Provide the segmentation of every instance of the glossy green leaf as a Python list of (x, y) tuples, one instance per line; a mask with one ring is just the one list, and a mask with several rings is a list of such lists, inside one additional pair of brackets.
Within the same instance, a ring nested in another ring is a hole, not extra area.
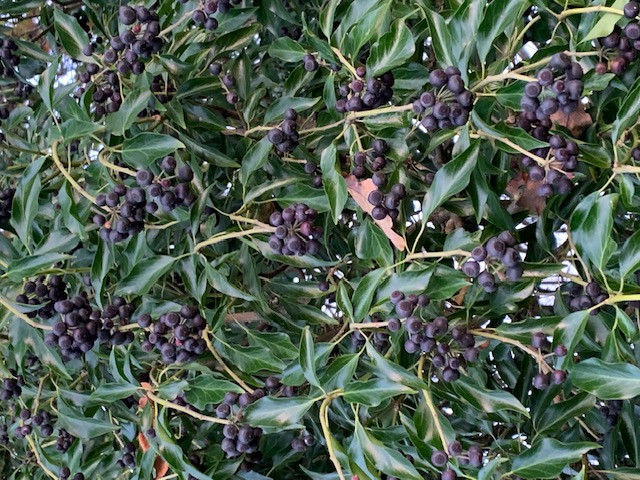
[(378, 76), (402, 64), (415, 53), (415, 43), (412, 33), (405, 24), (404, 20), (400, 19), (393, 23), (389, 32), (381, 37), (377, 42), (372, 45), (367, 63), (367, 74), (371, 76)]
[(626, 129), (634, 125), (640, 112), (640, 79), (636, 79), (626, 96), (625, 96), (619, 109), (618, 109), (616, 118), (612, 126), (611, 137), (615, 146), (620, 138), (624, 133)]
[(480, 61), (483, 62), (487, 57), (489, 53), (494, 46), (495, 39), (504, 33), (508, 34), (514, 29), (522, 11), (528, 6), (529, 2), (526, 0), (494, 0), (488, 4), (483, 18), (479, 27), (475, 45)]
[(617, 247), (610, 236), (613, 226), (613, 218), (618, 196), (616, 193), (602, 196), (598, 192), (594, 192), (582, 200), (574, 210), (570, 220), (570, 227), (574, 243), (581, 254), (592, 262), (597, 268), (603, 269)]
[(82, 28), (75, 17), (67, 14), (60, 8), (53, 9), (55, 30), (61, 42), (65, 49), (73, 58), (86, 62), (95, 63), (90, 57), (85, 56), (82, 52), (84, 46), (89, 44), (89, 39), (87, 34)]
[(237, 385), (229, 381), (217, 378), (210, 374), (203, 374), (188, 382), (188, 389), (185, 393), (185, 397), (189, 403), (201, 410), (205, 409), (208, 405), (220, 403), (224, 398), (227, 392), (245, 393), (243, 389)]
[(12, 204), (11, 217), (10, 221), (22, 243), (29, 248), (33, 231), (32, 224), (37, 214), (38, 208), (38, 200), (41, 190), (41, 183), (39, 173), (43, 166), (45, 158), (41, 157), (29, 165), (25, 171), (20, 184), (16, 190)]
[(538, 442), (530, 449), (517, 456), (512, 463), (511, 474), (520, 476), (526, 479), (543, 479), (556, 478), (566, 466), (579, 460), (581, 456), (591, 450), (601, 448), (599, 444), (587, 442), (564, 443), (554, 439), (546, 438)]
[(273, 146), (269, 141), (267, 136), (265, 135), (262, 139), (250, 148), (242, 159), (241, 176), (242, 184), (246, 186), (252, 174), (264, 166), (268, 159), (269, 154), (273, 148)]
[(125, 164), (137, 169), (145, 168), (165, 156), (173, 153), (177, 150), (186, 148), (182, 142), (169, 135), (147, 132), (143, 132), (130, 139), (125, 140), (122, 145), (122, 159)]
[(315, 400), (303, 397), (281, 398), (263, 397), (246, 408), (244, 414), (243, 421), (253, 426), (263, 427), (292, 428), (297, 428), (302, 418), (314, 404)]
[(147, 88), (135, 90), (127, 95), (118, 111), (107, 116), (106, 124), (110, 131), (116, 135), (121, 136), (128, 130), (142, 111), (147, 107), (150, 100), (151, 100), (152, 94)]
[(509, 410), (518, 412), (529, 417), (529, 413), (522, 403), (515, 398), (511, 393), (501, 390), (491, 390), (476, 384), (469, 379), (463, 377), (456, 381), (453, 385), (454, 390), (465, 400), (475, 408), (488, 413), (500, 412), (504, 410)]
[(365, 405), (373, 407), (380, 405), (385, 400), (401, 395), (409, 395), (416, 394), (417, 390), (398, 383), (393, 382), (387, 379), (373, 379), (375, 380), (352, 382), (345, 387), (343, 397), (347, 402)]
[(354, 312), (354, 322), (361, 322), (368, 313), (377, 288), (384, 278), (387, 272), (386, 269), (380, 268), (368, 273), (361, 279), (353, 294), (352, 300), (351, 304), (355, 305)]
[(422, 214), (424, 218), (428, 218), (436, 209), (446, 201), (464, 189), (469, 183), (471, 173), (476, 166), (479, 150), (479, 142), (473, 141), (471, 147), (458, 155), (437, 171), (433, 181), (422, 203)]
[(337, 153), (336, 145), (333, 143), (324, 149), (321, 155), (321, 160), (320, 164), (322, 172), (323, 181), (323, 185), (331, 210), (334, 223), (338, 223), (345, 205), (348, 199), (347, 186), (345, 179), (341, 175), (339, 159)]
[(285, 111), (290, 108), (295, 110), (300, 113), (316, 105), (321, 99), (321, 97), (308, 98), (306, 97), (281, 97), (270, 105), (265, 114), (264, 123), (270, 123), (275, 121), (281, 119)]
[(570, 372), (570, 379), (575, 387), (592, 394), (601, 399), (606, 400), (616, 400), (632, 398), (640, 395), (640, 368), (630, 364), (624, 363), (608, 363), (596, 358), (592, 358), (582, 361), (574, 365)]
[(300, 62), (308, 52), (297, 42), (288, 37), (282, 37), (275, 40), (269, 47), (268, 52), (270, 56), (277, 58), (286, 62)]
[(302, 337), (300, 342), (299, 353), (300, 366), (306, 379), (310, 385), (318, 387), (320, 386), (315, 366), (315, 349), (313, 336), (308, 326), (303, 331)]
[(558, 323), (553, 334), (553, 346), (563, 344), (567, 349), (568, 354), (560, 359), (560, 368), (568, 368), (573, 362), (573, 353), (581, 339), (591, 313), (587, 310), (574, 312), (564, 317), (560, 323)]
[(164, 275), (169, 271), (176, 261), (175, 257), (158, 255), (149, 257), (140, 263), (134, 266), (129, 275), (119, 282), (116, 290), (119, 295), (123, 295), (132, 294), (141, 295), (149, 291), (160, 279)]

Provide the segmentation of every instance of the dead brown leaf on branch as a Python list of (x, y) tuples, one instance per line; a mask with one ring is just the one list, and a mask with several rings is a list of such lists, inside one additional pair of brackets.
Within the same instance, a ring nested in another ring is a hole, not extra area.
[[(356, 203), (365, 211), (370, 215), (374, 207), (369, 203), (368, 198), (370, 192), (378, 189), (370, 178), (363, 181), (359, 181), (352, 175), (346, 176), (346, 181), (349, 193)], [(405, 239), (393, 230), (393, 220), (388, 216), (381, 220), (373, 220), (398, 250), (405, 250), (407, 245)]]
[(591, 115), (586, 112), (583, 105), (579, 103), (577, 111), (566, 114), (560, 110), (559, 110), (550, 117), (553, 122), (568, 129), (574, 137), (581, 138), (585, 131), (593, 122)]

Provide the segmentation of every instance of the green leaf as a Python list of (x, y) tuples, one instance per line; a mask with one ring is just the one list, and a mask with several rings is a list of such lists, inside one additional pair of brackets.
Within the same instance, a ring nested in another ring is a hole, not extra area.
[(60, 133), (65, 142), (79, 138), (85, 138), (100, 130), (101, 126), (94, 122), (90, 122), (71, 118), (60, 125)]
[(534, 424), (538, 434), (559, 428), (566, 422), (587, 412), (594, 408), (596, 401), (595, 396), (582, 392), (566, 400), (558, 403), (554, 403), (543, 409), (536, 409), (534, 416)]
[(399, 452), (386, 446), (381, 442), (370, 435), (366, 431), (359, 422), (356, 422), (354, 439), (358, 442), (367, 458), (375, 467), (388, 475), (407, 480), (421, 480), (423, 478), (411, 463)]
[[(616, 24), (621, 19), (620, 15), (608, 13), (604, 13), (598, 22), (594, 26), (580, 43), (582, 43), (602, 37), (608, 36), (613, 31)], [(628, 1), (629, 0), (616, 0), (610, 7), (621, 10)]]
[(475, 44), (478, 54), (480, 62), (484, 62), (489, 52), (494, 48), (494, 40), (503, 33), (509, 35), (515, 27), (521, 16), (521, 13), (529, 4), (528, 0), (493, 0), (488, 5), (478, 31)]
[(401, 395), (410, 395), (418, 393), (418, 391), (410, 387), (384, 379), (373, 379), (375, 380), (353, 382), (345, 386), (343, 399), (350, 403), (360, 404), (374, 407), (379, 405), (384, 401), (390, 398)]
[(386, 267), (393, 264), (393, 251), (389, 239), (376, 224), (368, 217), (363, 220), (360, 227), (354, 229), (355, 251), (357, 257), (361, 259), (373, 259), (381, 266)]
[(227, 392), (245, 393), (243, 389), (234, 383), (222, 379), (216, 378), (213, 375), (207, 374), (197, 376), (195, 379), (189, 381), (188, 385), (188, 389), (185, 394), (186, 399), (190, 404), (194, 405), (197, 409), (204, 410), (208, 405), (220, 403), (224, 398)]
[(620, 275), (621, 278), (626, 278), (630, 273), (634, 272), (640, 268), (640, 231), (637, 231), (626, 240), (620, 251), (619, 257)]
[(267, 396), (256, 401), (245, 409), (244, 414), (243, 421), (255, 427), (290, 428), (300, 428), (299, 422), (302, 418), (313, 405), (315, 400), (303, 397), (283, 398), (275, 398)]
[(361, 322), (368, 313), (377, 288), (387, 273), (387, 270), (383, 268), (379, 268), (366, 274), (360, 281), (352, 296), (352, 304), (355, 305), (354, 314), (354, 322)]
[(83, 47), (89, 44), (88, 34), (82, 28), (75, 17), (65, 13), (59, 8), (54, 8), (54, 24), (56, 32), (66, 52), (75, 59), (90, 63), (95, 63), (91, 57), (88, 57), (82, 53)]
[(342, 0), (329, 0), (328, 5), (324, 6), (320, 14), (320, 26), (322, 31), (329, 40), (331, 39), (331, 35), (334, 29), (334, 19), (336, 10), (341, 1)]
[(122, 159), (125, 164), (137, 169), (148, 167), (157, 160), (180, 149), (186, 148), (184, 143), (169, 135), (147, 132), (143, 132), (130, 139), (126, 139), (122, 145)]
[(54, 106), (53, 102), (54, 96), (54, 86), (60, 59), (58, 55), (51, 63), (48, 67), (42, 74), (39, 81), (39, 86), (38, 90), (43, 102), (49, 111), (53, 113)]
[(573, 240), (580, 253), (587, 258), (599, 269), (604, 269), (609, 259), (617, 247), (611, 236), (613, 226), (615, 206), (618, 198), (618, 194), (612, 194), (601, 196), (600, 192), (596, 191), (584, 198), (575, 208), (570, 220), (570, 228)]
[(519, 412), (528, 417), (529, 413), (521, 402), (516, 399), (511, 393), (500, 390), (491, 390), (476, 384), (466, 377), (462, 377), (457, 381), (452, 384), (457, 394), (475, 408), (482, 411), (489, 413), (499, 412), (503, 410), (510, 410)]
[(380, 38), (377, 42), (372, 45), (367, 63), (367, 75), (372, 77), (381, 75), (397, 66), (401, 65), (415, 53), (415, 42), (412, 34), (405, 24), (404, 19), (398, 19), (391, 25), (391, 30)]
[(333, 143), (324, 149), (321, 155), (321, 166), (323, 181), (323, 187), (327, 196), (331, 210), (334, 223), (337, 224), (342, 214), (343, 209), (346, 204), (348, 197), (346, 181), (341, 174), (340, 166), (335, 143)]
[(27, 256), (15, 261), (9, 262), (9, 266), (6, 272), (8, 277), (15, 282), (20, 282), (25, 278), (30, 277), (40, 272), (44, 269), (50, 267), (57, 262), (72, 258), (71, 256), (54, 252), (40, 255)]
[(208, 263), (205, 263), (205, 270), (209, 284), (213, 289), (225, 295), (250, 301), (255, 299), (255, 297), (239, 289), (231, 284), (228, 279), (212, 266)]
[(640, 368), (630, 364), (624, 363), (608, 363), (596, 358), (590, 358), (574, 365), (570, 372), (570, 378), (574, 386), (582, 390), (590, 393), (603, 400), (621, 400), (635, 397), (640, 395)]
[(308, 326), (303, 329), (302, 337), (300, 342), (299, 355), (300, 366), (303, 372), (305, 379), (312, 385), (318, 387), (320, 386), (315, 366), (315, 352), (314, 339)]
[(240, 175), (241, 181), (244, 186), (246, 186), (252, 174), (264, 166), (268, 159), (269, 154), (274, 146), (269, 141), (268, 137), (265, 135), (261, 140), (251, 147), (243, 157)]
[(615, 147), (620, 138), (629, 127), (635, 124), (640, 113), (640, 79), (638, 77), (623, 100), (619, 109), (618, 108), (616, 119), (613, 124), (611, 134), (611, 138)]
[(149, 291), (160, 279), (165, 274), (169, 271), (176, 261), (175, 257), (157, 255), (145, 259), (141, 262), (135, 265), (127, 277), (120, 281), (117, 285), (116, 291), (118, 295), (128, 295), (130, 294), (143, 295)]
[(273, 42), (269, 47), (268, 52), (270, 56), (277, 58), (286, 62), (298, 62), (302, 61), (307, 52), (299, 43), (288, 37), (280, 37), (273, 41)]
[(106, 405), (131, 396), (134, 394), (141, 388), (135, 385), (127, 383), (124, 384), (120, 383), (108, 383), (100, 385), (96, 390), (94, 390), (91, 394), (87, 403), (86, 406), (102, 405)]
[(252, 346), (248, 347), (219, 343), (221, 344), (215, 348), (219, 348), (220, 352), (224, 357), (229, 359), (231, 363), (243, 372), (249, 374), (260, 372), (281, 372), (285, 367), (285, 363), (280, 358), (276, 357), (270, 349), (263, 347)]
[(36, 217), (38, 210), (38, 200), (41, 190), (41, 184), (39, 173), (44, 164), (45, 158), (40, 157), (26, 168), (19, 184), (16, 190), (12, 204), (11, 216), (10, 223), (14, 228), (23, 245), (29, 249), (33, 232), (32, 223)]
[(398, 383), (415, 389), (423, 389), (427, 388), (427, 385), (415, 375), (404, 368), (390, 361), (384, 357), (375, 349), (371, 343), (367, 342), (366, 347), (367, 355), (369, 356), (373, 369), (377, 376), (387, 379), (394, 383)]
[(430, 9), (425, 9), (426, 20), (429, 26), (429, 31), (431, 35), (433, 48), (435, 55), (441, 65), (446, 66), (453, 66), (458, 65), (458, 60), (453, 52), (452, 46), (454, 42), (450, 34), (450, 30), (444, 18), (438, 13)]
[(573, 353), (582, 337), (590, 315), (589, 310), (585, 310), (572, 313), (565, 317), (556, 327), (554, 331), (553, 345), (564, 344), (567, 349), (567, 355), (562, 358), (560, 362), (560, 368), (565, 369), (569, 367), (573, 362)]
[(450, 198), (464, 189), (469, 183), (471, 173), (476, 166), (480, 143), (477, 140), (472, 142), (470, 147), (455, 157), (440, 169), (436, 173), (433, 182), (424, 198), (422, 206), (422, 212), (423, 218), (427, 219), (437, 208)]
[(566, 466), (579, 460), (581, 456), (591, 450), (601, 448), (599, 444), (588, 442), (564, 443), (554, 439), (546, 438), (541, 441), (536, 443), (532, 448), (517, 456), (512, 463), (512, 469), (510, 474), (517, 475), (526, 479), (547, 479), (557, 477)]
[(71, 435), (86, 440), (102, 436), (118, 430), (119, 427), (111, 424), (103, 419), (98, 420), (93, 418), (81, 417), (67, 414), (59, 411), (57, 415), (58, 419), (58, 426), (68, 431)]
[(316, 105), (321, 99), (321, 97), (315, 97), (311, 98), (305, 97), (282, 97), (273, 102), (268, 108), (265, 114), (264, 123), (270, 123), (282, 118), (285, 111), (290, 108), (294, 109), (299, 113)]
[(95, 293), (95, 298), (101, 308), (102, 289), (103, 289), (105, 279), (110, 269), (112, 268), (114, 260), (111, 250), (106, 246), (105, 242), (99, 242), (96, 251), (91, 267), (91, 283)]
[(152, 94), (149, 88), (140, 88), (128, 94), (118, 111), (107, 115), (106, 126), (114, 135), (121, 136), (127, 131), (138, 117), (138, 114), (147, 108), (148, 104), (152, 97)]
[(57, 352), (47, 347), (39, 331), (35, 329), (19, 318), (15, 317), (11, 321), (9, 329), (9, 337), (14, 345), (24, 345), (30, 348), (32, 352), (39, 360), (43, 364), (47, 366), (64, 378), (68, 380), (73, 380)]

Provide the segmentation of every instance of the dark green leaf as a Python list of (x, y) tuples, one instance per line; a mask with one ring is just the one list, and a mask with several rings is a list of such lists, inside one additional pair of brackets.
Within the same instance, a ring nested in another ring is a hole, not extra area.
[(389, 398), (401, 395), (409, 395), (416, 394), (417, 390), (398, 383), (393, 382), (387, 379), (375, 379), (367, 381), (360, 381), (348, 384), (345, 388), (343, 397), (347, 402), (360, 404), (374, 407), (378, 405)]
[(598, 268), (603, 269), (617, 247), (610, 236), (613, 226), (614, 212), (617, 201), (618, 194), (611, 194), (602, 196), (596, 191), (583, 199), (574, 210), (570, 220), (570, 228), (575, 245), (581, 254), (592, 262)]
[(403, 19), (398, 19), (393, 23), (389, 32), (381, 37), (377, 42), (372, 45), (367, 63), (367, 74), (371, 76), (378, 76), (402, 64), (415, 53), (415, 42), (411, 32), (407, 27)]
[(575, 387), (592, 394), (601, 399), (606, 400), (619, 400), (631, 398), (640, 395), (640, 368), (630, 364), (624, 363), (607, 363), (597, 358), (591, 358), (575, 364), (570, 372), (570, 379)]
[(116, 291), (119, 295), (126, 295), (131, 294), (142, 295), (149, 291), (159, 280), (163, 275), (169, 271), (176, 261), (175, 257), (157, 255), (150, 257), (135, 265), (127, 277), (126, 277), (118, 283)]
[(313, 405), (315, 400), (303, 397), (283, 398), (274, 398), (266, 396), (260, 399), (246, 408), (244, 414), (243, 421), (253, 426), (262, 427), (287, 428), (299, 428), (299, 423), (302, 418)]
[(169, 135), (147, 132), (143, 132), (130, 139), (125, 140), (122, 145), (122, 159), (124, 163), (134, 168), (138, 169), (147, 167), (157, 160), (180, 149), (186, 148), (182, 142)]
[(340, 218), (348, 197), (346, 181), (341, 174), (340, 166), (335, 143), (333, 143), (324, 149), (321, 156), (321, 166), (323, 181), (323, 186), (330, 205), (334, 223), (337, 224)]
[(60, 41), (68, 53), (74, 58), (86, 62), (95, 63), (91, 57), (85, 56), (82, 52), (84, 46), (89, 44), (88, 34), (82, 28), (75, 17), (65, 13), (59, 8), (54, 8), (54, 23), (56, 32)]
[(138, 114), (146, 108), (152, 96), (150, 90), (146, 88), (135, 90), (127, 95), (118, 111), (107, 116), (106, 124), (110, 131), (116, 135), (121, 136), (127, 131), (138, 117)]
[(315, 352), (314, 339), (308, 326), (304, 328), (300, 344), (299, 353), (300, 365), (306, 379), (311, 385), (318, 387), (320, 386), (315, 366)]
[(501, 390), (491, 390), (476, 384), (465, 376), (453, 383), (453, 388), (460, 397), (479, 410), (489, 413), (499, 412), (505, 410), (510, 410), (519, 412), (528, 417), (529, 413), (523, 405), (511, 393)]
[(537, 443), (530, 449), (515, 458), (512, 465), (511, 474), (517, 475), (526, 479), (547, 479), (557, 477), (566, 466), (579, 460), (582, 455), (593, 449), (601, 448), (599, 444), (588, 442), (564, 443), (554, 439), (546, 438)]
[(271, 56), (287, 62), (300, 62), (308, 52), (297, 42), (288, 37), (282, 37), (276, 39), (270, 46), (268, 50), (269, 55)]
[(197, 408), (201, 410), (205, 409), (208, 405), (220, 403), (224, 398), (227, 392), (245, 393), (243, 389), (237, 385), (229, 381), (217, 378), (209, 374), (201, 375), (188, 382), (188, 389), (185, 394), (186, 400)]

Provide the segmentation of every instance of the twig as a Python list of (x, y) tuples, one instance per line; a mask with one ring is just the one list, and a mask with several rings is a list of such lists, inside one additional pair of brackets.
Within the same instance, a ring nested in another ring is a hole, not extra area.
[[(449, 453), (448, 444), (441, 424), (437, 409), (434, 404), (433, 399), (429, 390), (427, 389), (422, 389), (422, 392), (425, 398), (426, 403), (437, 431), (444, 450), (448, 455)], [(421, 355), (418, 365), (418, 377), (423, 381), (423, 369), (426, 356)]]
[(75, 190), (95, 205), (96, 201), (95, 197), (86, 192), (69, 173), (65, 168), (60, 160), (57, 152), (57, 148), (59, 144), (57, 140), (53, 142), (51, 156), (58, 169), (72, 186)]
[(334, 392), (330, 392), (323, 401), (319, 409), (319, 418), (320, 420), (324, 438), (326, 443), (329, 456), (335, 468), (340, 480), (346, 480), (334, 449), (333, 444), (334, 439), (329, 427), (328, 408), (332, 400), (343, 393), (339, 390)]
[(216, 360), (222, 367), (227, 374), (234, 380), (246, 391), (250, 393), (254, 393), (254, 389), (249, 386), (232, 370), (228, 367), (220, 355), (216, 350), (213, 345), (209, 336), (210, 332), (207, 327), (203, 332), (203, 338), (209, 350), (212, 354)]
[(224, 424), (224, 425), (233, 423), (230, 420), (217, 418), (202, 414), (201, 414), (190, 409), (161, 398), (150, 392), (145, 393), (149, 399), (155, 403), (162, 405), (167, 408), (169, 408), (184, 413), (200, 420), (218, 424)]
[(58, 480), (59, 477), (55, 474), (42, 463), (40, 456), (37, 450), (36, 445), (33, 439), (29, 435), (25, 437), (30, 446), (31, 449), (38, 464), (47, 475), (54, 480)]
[(31, 326), (38, 329), (50, 331), (54, 327), (47, 325), (41, 324), (34, 321), (26, 315), (21, 312), (14, 307), (4, 296), (0, 295), (0, 304), (8, 310), (13, 314)]
[(544, 371), (544, 373), (551, 373), (553, 370), (545, 361), (542, 355), (537, 351), (525, 345), (521, 342), (510, 338), (501, 336), (496, 334), (490, 333), (483, 329), (484, 330), (470, 330), (469, 334), (480, 336), (486, 338), (497, 340), (504, 343), (510, 344), (517, 347), (521, 350), (527, 353), (536, 359), (540, 369)]
[(272, 233), (275, 231), (275, 227), (258, 227), (247, 230), (239, 231), (235, 232), (218, 234), (211, 237), (210, 238), (195, 245), (194, 252), (196, 253), (208, 246), (230, 239), (234, 238), (238, 238), (249, 235), (261, 233)]

